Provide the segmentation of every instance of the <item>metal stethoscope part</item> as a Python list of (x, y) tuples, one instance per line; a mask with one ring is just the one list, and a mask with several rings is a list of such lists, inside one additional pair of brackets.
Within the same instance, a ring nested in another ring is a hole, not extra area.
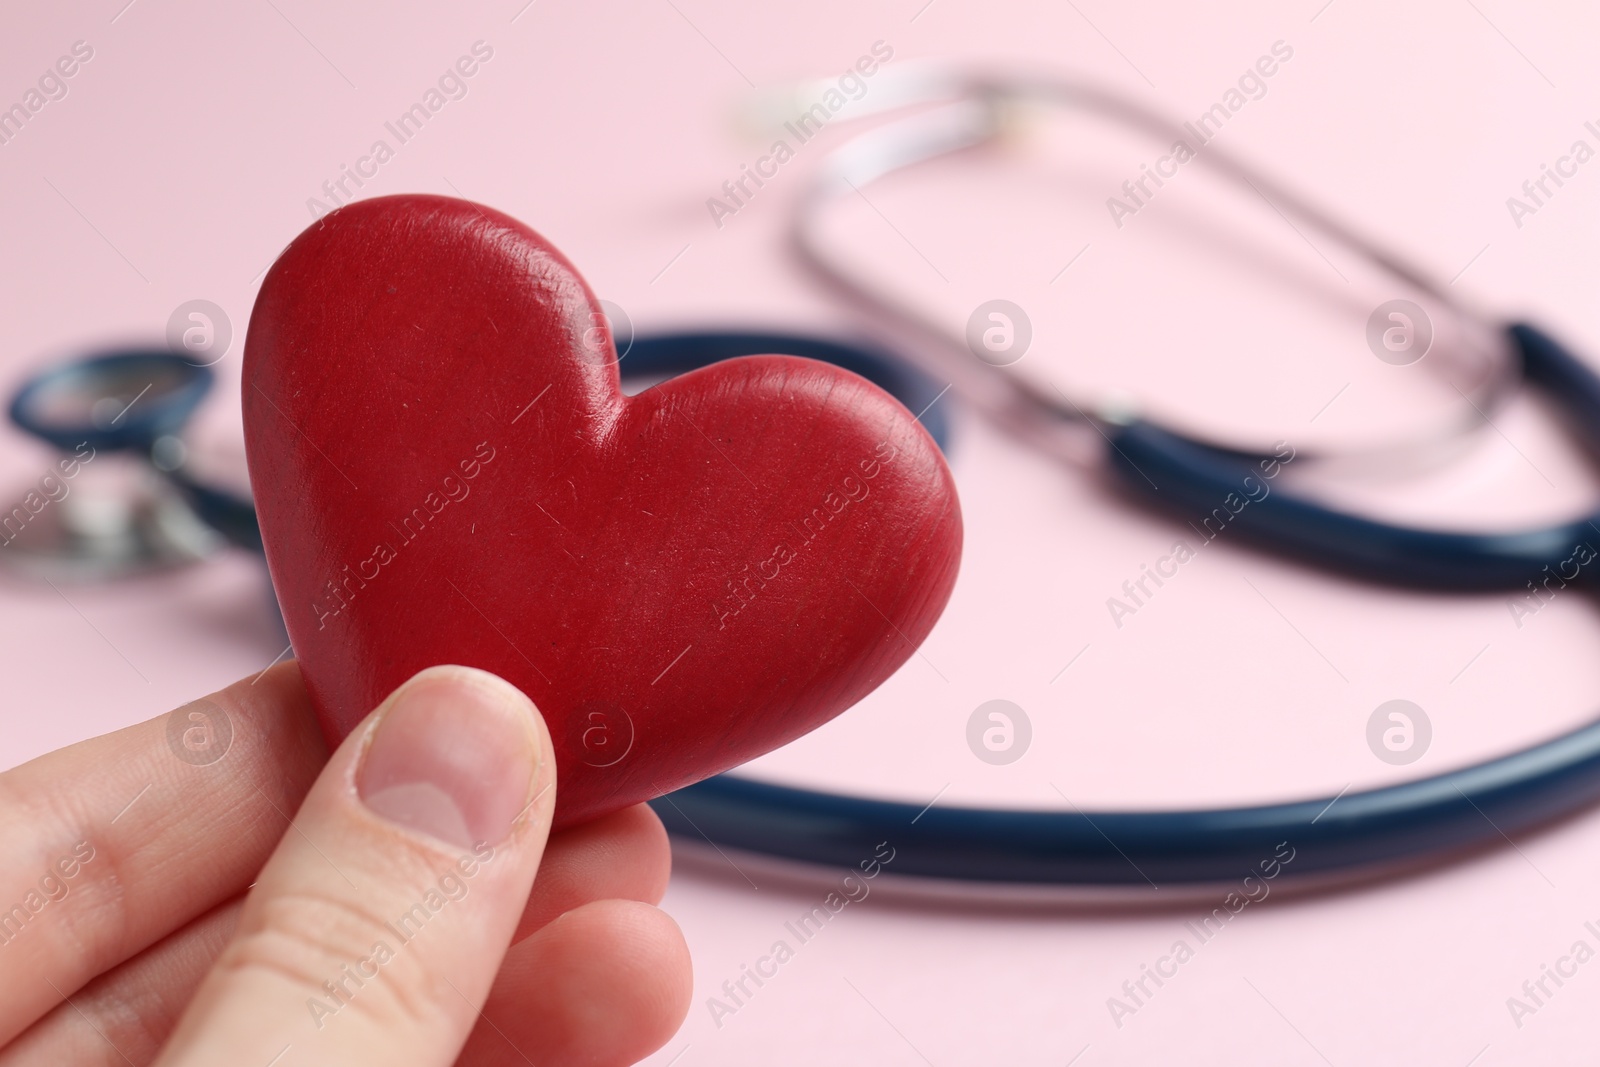
[[(1013, 112), (1022, 104), (1080, 107), (1167, 143), (1196, 141), (1195, 133), (1132, 100), (1102, 88), (1059, 78), (997, 77), (956, 72), (939, 66), (914, 65), (880, 73), (872, 91), (850, 114), (854, 119), (921, 105), (932, 106), (857, 136), (827, 158), (793, 213), (789, 236), (800, 261), (836, 296), (886, 325), (897, 348), (925, 363), (925, 370), (951, 383), (964, 401), (1024, 441), (1066, 461), (1085, 463), (1084, 430), (1092, 437), (1144, 414), (1127, 398), (1074, 396), (1033, 376), (977, 359), (964, 336), (883, 290), (850, 266), (823, 236), (828, 209), (885, 177), (977, 147), (998, 143), (1014, 129)], [(1501, 326), (1400, 256), (1214, 144), (1202, 142), (1193, 160), (1254, 191), (1277, 213), (1334, 239), (1404, 286), (1447, 309), (1460, 326), (1462, 345), (1435, 357), (1432, 365), (1460, 378), (1461, 405), (1447, 419), (1393, 440), (1376, 440), (1335, 451), (1299, 450), (1297, 463), (1321, 462), (1355, 470), (1409, 471), (1433, 466), (1457, 453), (1463, 440), (1481, 428), (1518, 385), (1516, 356)]]
[[(62, 453), (62, 467), (46, 477), (56, 493), (29, 492), (0, 519), (5, 525), (0, 560), (26, 574), (52, 581), (95, 582), (166, 570), (208, 558), (227, 543), (258, 550), (260, 542), (249, 500), (195, 477), (183, 430), (214, 384), (213, 371), (163, 348), (109, 350), (53, 367), (27, 380), (13, 396), (8, 413), (13, 425)], [(95, 485), (73, 484), (85, 477)]]

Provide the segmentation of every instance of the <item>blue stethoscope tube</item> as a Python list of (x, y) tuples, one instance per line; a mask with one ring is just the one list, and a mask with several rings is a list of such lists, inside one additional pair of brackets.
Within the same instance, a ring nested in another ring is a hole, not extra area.
[[(1295, 557), (1312, 565), (1383, 584), (1462, 591), (1512, 590), (1553, 575), (1564, 584), (1577, 576), (1557, 571), (1579, 546), (1600, 539), (1600, 514), (1591, 514), (1560, 525), (1505, 533), (1468, 533), (1401, 527), (1353, 515), (1276, 490), (1240, 510), (1228, 527), (1258, 547)], [(1243, 497), (1248, 478), (1260, 485), (1261, 466), (1275, 457), (1222, 449), (1173, 433), (1151, 423), (1136, 421), (1110, 434), (1107, 462), (1126, 488), (1186, 517), (1212, 516), (1228, 496)], [(1549, 396), (1591, 456), (1600, 457), (1600, 377), (1554, 340), (1529, 325), (1519, 324), (1508, 327), (1526, 382)]]
[[(1255, 871), (1285, 843), (1296, 851), (1282, 873), (1296, 878), (1436, 860), (1574, 812), (1600, 798), (1600, 722), (1497, 759), (1412, 782), (1340, 796), (1253, 807), (1142, 812), (1005, 810), (913, 805), (789, 788), (723, 774), (651, 802), (670, 832), (681, 837), (798, 861), (852, 867), (885, 839), (895, 844), (897, 872), (964, 882), (1129, 887), (1233, 882)], [(1230, 534), (1321, 567), (1387, 584), (1471, 591), (1520, 587), (1562, 563), (1596, 529), (1591, 518), (1521, 533), (1473, 534), (1415, 529), (1361, 518), (1276, 489), (1231, 517)], [(162, 434), (176, 433), (210, 385), (211, 373), (164, 352), (130, 352), (97, 357), (43, 375), (24, 387), (10, 406), (15, 424), (68, 451), (85, 439), (98, 449), (149, 450)], [(779, 352), (832, 362), (872, 380), (914, 411), (943, 449), (950, 439), (939, 384), (901, 360), (858, 345), (788, 334), (711, 331), (638, 338), (625, 348), (624, 371), (634, 376), (672, 375), (735, 356)], [(1107, 427), (1107, 466), (1128, 491), (1174, 513), (1202, 519), (1270, 457), (1222, 449), (1142, 421)], [(1600, 378), (1553, 340), (1526, 324), (1509, 327), (1527, 382), (1551, 395), (1591, 450), (1600, 453)], [(176, 375), (174, 388), (115, 427), (55, 424), (40, 407), (53, 392), (163, 370)], [(260, 550), (251, 502), (197, 483), (180, 468), (169, 472), (201, 514), (238, 544)]]
[(1600, 797), (1600, 726), (1599, 722), (1539, 745), (1472, 767), (1399, 785), (1341, 796), (1254, 807), (1143, 812), (1006, 810), (902, 804), (781, 787), (725, 775), (704, 781), (651, 803), (669, 831), (682, 837), (812, 863), (850, 868), (885, 840), (895, 845), (895, 872), (947, 880), (1137, 888), (1237, 882), (1288, 844), (1296, 857), (1282, 872), (1294, 878), (1415, 863), (1483, 845), (1578, 810)]
[[(884, 840), (895, 843), (898, 873), (969, 882), (1131, 887), (1236, 882), (1288, 844), (1296, 857), (1282, 872), (1297, 879), (1440, 859), (1575, 812), (1600, 798), (1600, 722), (1488, 762), (1398, 785), (1331, 797), (1252, 807), (1138, 812), (1001, 810), (904, 804), (776, 786), (723, 774), (651, 803), (670, 831), (681, 837), (800, 861), (850, 867)], [(1472, 534), (1409, 528), (1350, 515), (1278, 489), (1232, 516), (1230, 529), (1257, 544), (1325, 568), (1386, 584), (1474, 591), (1520, 587), (1570, 558), (1575, 544), (1600, 534), (1589, 517), (1548, 528), (1505, 534)], [(1274, 457), (1219, 448), (1137, 420), (1107, 433), (1107, 463), (1127, 490), (1168, 510), (1202, 520)], [(1552, 396), (1591, 451), (1600, 451), (1600, 377), (1533, 326), (1508, 327), (1527, 382)]]

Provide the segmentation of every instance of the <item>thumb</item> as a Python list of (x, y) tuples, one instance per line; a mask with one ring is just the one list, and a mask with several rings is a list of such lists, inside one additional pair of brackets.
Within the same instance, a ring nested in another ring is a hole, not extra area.
[(157, 1064), (391, 1065), (441, 1067), (452, 1063), (473, 1027), (527, 900), (547, 839), (554, 802), (555, 767), (546, 726), (527, 696), (495, 676), (463, 666), (426, 669), (401, 686), (344, 741), (316, 782), (244, 904), (235, 935), (192, 1000)]

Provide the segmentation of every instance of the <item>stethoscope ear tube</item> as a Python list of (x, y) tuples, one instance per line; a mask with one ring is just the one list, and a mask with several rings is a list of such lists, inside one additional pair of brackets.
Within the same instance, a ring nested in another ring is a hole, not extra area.
[(1002, 145), (1015, 137), (1014, 109), (1045, 105), (1085, 111), (1149, 136), (1164, 146), (1184, 144), (1215, 173), (1237, 185), (1250, 202), (1262, 201), (1299, 233), (1305, 227), (1330, 238), (1410, 293), (1435, 304), (1455, 321), (1460, 336), (1428, 364), (1435, 369), (1472, 368), (1465, 382), (1454, 385), (1463, 400), (1450, 417), (1422, 433), (1334, 448), (1302, 447), (1299, 463), (1414, 465), (1433, 462), (1454, 452), (1446, 446), (1482, 429), (1491, 413), (1513, 393), (1515, 357), (1494, 320), (1402, 256), (1263, 173), (1186, 124), (1177, 123), (1116, 92), (1068, 78), (970, 72), (923, 66), (890, 76), (900, 83), (895, 99), (933, 105), (863, 133), (829, 154), (797, 201), (788, 237), (797, 260), (831, 293), (875, 321), (877, 329), (952, 384), (963, 402), (1035, 448), (1071, 460), (1080, 456), (1079, 441), (1094, 438), (1077, 432), (1137, 403), (1132, 397), (1073, 396), (1059, 386), (974, 357), (970, 340), (951, 323), (881, 285), (877, 274), (835, 250), (825, 223), (832, 204), (861, 196), (876, 181), (988, 143)]
[(1523, 374), (1526, 380), (1551, 396), (1566, 419), (1569, 430), (1585, 448), (1591, 459), (1600, 460), (1600, 376), (1554, 339), (1531, 325), (1520, 323), (1509, 326), (1509, 332), (1521, 354)]
[[(1185, 519), (1196, 536), (1206, 541), (1221, 534), (1327, 569), (1390, 585), (1468, 591), (1519, 589), (1568, 563), (1581, 547), (1600, 538), (1594, 513), (1555, 526), (1503, 533), (1473, 533), (1405, 527), (1343, 512), (1294, 494), (1271, 481), (1283, 457), (1222, 450), (1147, 422), (1137, 421), (1108, 433), (1107, 463), (1126, 489)], [(1600, 453), (1600, 377), (1550, 337), (1533, 327), (1521, 323), (1508, 328), (1529, 383), (1550, 395), (1591, 452)], [(1557, 575), (1564, 583), (1576, 575)]]

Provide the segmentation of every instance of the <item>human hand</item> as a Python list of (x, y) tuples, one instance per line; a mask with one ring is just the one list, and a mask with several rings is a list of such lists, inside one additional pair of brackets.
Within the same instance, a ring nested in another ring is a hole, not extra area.
[(654, 906), (665, 890), (671, 860), (661, 823), (643, 804), (547, 838), (555, 797), (554, 761), (544, 721), (520, 692), (490, 674), (461, 667), (432, 667), (399, 688), (328, 757), (296, 665), (291, 661), (154, 720), (60, 750), (0, 776), (0, 1064), (234, 1065), (381, 1064), (403, 1067), (633, 1063), (665, 1043), (685, 1016), (691, 983), (687, 949), (674, 922)]

